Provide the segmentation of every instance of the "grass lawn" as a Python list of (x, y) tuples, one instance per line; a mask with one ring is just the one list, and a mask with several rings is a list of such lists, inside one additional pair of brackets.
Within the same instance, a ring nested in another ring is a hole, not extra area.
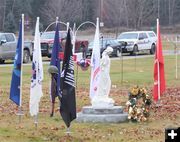
[[(43, 91), (44, 95), (41, 99), (38, 128), (36, 130), (33, 122), (33, 118), (29, 115), (29, 96), (30, 88), (31, 66), (24, 66), (23, 79), (23, 91), (22, 104), (24, 115), (20, 124), (18, 122), (18, 116), (16, 116), (17, 106), (9, 100), (9, 94), (11, 78), (12, 67), (0, 67), (0, 142), (55, 142), (59, 141), (62, 142), (66, 141), (81, 142), (146, 142), (164, 142), (164, 129), (168, 127), (175, 127), (180, 126), (180, 108), (179, 110), (180, 102), (180, 79), (176, 79), (175, 78), (175, 57), (171, 56), (165, 56), (165, 74), (167, 86), (167, 90), (165, 94), (162, 98), (162, 102), (163, 106), (159, 108), (152, 106), (151, 115), (147, 122), (137, 123), (128, 122), (116, 124), (88, 123), (76, 123), (74, 120), (71, 124), (71, 129), (72, 133), (68, 137), (65, 133), (66, 129), (65, 125), (60, 116), (58, 109), (58, 99), (56, 105), (56, 112), (53, 118), (49, 117), (50, 108), (49, 89), (49, 80), (50, 78), (47, 72), (48, 65), (44, 65), (44, 72)], [(112, 87), (110, 95), (115, 101), (117, 105), (125, 105), (128, 97), (127, 96), (128, 90), (134, 85), (138, 85), (141, 87), (147, 87), (149, 93), (151, 94), (153, 85), (153, 68), (154, 58), (150, 57), (149, 58), (124, 60), (122, 65), (122, 60), (113, 60), (111, 63), (111, 73)], [(79, 68), (75, 73), (77, 84), (76, 96), (77, 102), (77, 111), (80, 111), (83, 106), (90, 105), (89, 92), (90, 70), (84, 72)], [(178, 77), (180, 78), (180, 74), (178, 71)], [(180, 70), (179, 66), (177, 70)]]

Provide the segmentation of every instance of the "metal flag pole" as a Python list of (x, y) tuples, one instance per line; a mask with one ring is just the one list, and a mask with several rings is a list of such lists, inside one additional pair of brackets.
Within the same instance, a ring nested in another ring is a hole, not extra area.
[(78, 87), (78, 65), (76, 63), (77, 68), (76, 69), (76, 91), (78, 89), (77, 85)]
[[(35, 128), (37, 130), (37, 127), (38, 127), (38, 114), (34, 115), (34, 124), (35, 124)], [(37, 23), (38, 23), (38, 33), (41, 34), (39, 33), (39, 20), (41, 18), (37, 17)], [(39, 66), (39, 63), (38, 63), (38, 66)], [(38, 49), (37, 51), (39, 51)], [(38, 68), (38, 69), (40, 69)], [(36, 29), (35, 29), (36, 30)], [(36, 31), (35, 31), (36, 32)], [(36, 37), (36, 36), (35, 36)], [(38, 73), (39, 74), (39, 73)]]
[(76, 24), (74, 22), (73, 31), (73, 56), (75, 52), (75, 47), (76, 35)]
[(68, 31), (70, 23), (68, 21), (67, 23), (67, 29), (66, 29), (68, 33)]
[(34, 118), (34, 122), (36, 130), (37, 130), (38, 122), (38, 115), (35, 115)]
[(67, 128), (66, 132), (67, 136), (70, 136), (70, 132), (71, 134), (70, 130), (70, 126), (68, 127)]
[(59, 17), (56, 17), (56, 26), (58, 23)]
[[(160, 98), (160, 84), (161, 86), (160, 82), (161, 84), (160, 79), (160, 64), (158, 59), (157, 61), (158, 75), (158, 97), (157, 106), (158, 108), (161, 104), (160, 103), (161, 96)], [(158, 36), (157, 34), (158, 37), (160, 33), (158, 32), (159, 26), (159, 19), (157, 19), (157, 32)], [(157, 55), (159, 55), (159, 48), (157, 48)]]
[(160, 69), (159, 65), (159, 61), (157, 61), (158, 73), (158, 99), (157, 106), (160, 106), (160, 70), (158, 69)]
[(19, 123), (21, 123), (21, 116), (23, 115), (22, 110), (22, 84), (23, 70), (23, 56), (24, 42), (24, 14), (22, 14), (22, 40), (21, 55), (21, 72), (20, 76), (21, 74), (20, 85), (20, 102), (17, 115), (19, 116)]
[(122, 47), (121, 48), (121, 57), (120, 55), (121, 61), (121, 85), (123, 85), (123, 60)]
[(136, 71), (136, 66), (137, 60), (136, 62), (137, 58), (136, 60), (137, 52), (136, 50), (135, 52), (135, 73)]

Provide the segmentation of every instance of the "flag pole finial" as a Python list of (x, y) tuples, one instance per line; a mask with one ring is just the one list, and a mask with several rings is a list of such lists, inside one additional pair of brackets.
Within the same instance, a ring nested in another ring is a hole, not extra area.
[(58, 23), (59, 17), (56, 17), (56, 26)]
[(70, 23), (68, 21), (67, 24), (67, 31), (68, 31)]

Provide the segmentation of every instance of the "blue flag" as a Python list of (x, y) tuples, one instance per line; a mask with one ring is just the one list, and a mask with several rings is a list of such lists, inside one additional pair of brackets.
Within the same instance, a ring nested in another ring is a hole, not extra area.
[(22, 21), (21, 19), (20, 26), (18, 41), (16, 51), (16, 53), (14, 61), (14, 66), (12, 74), (11, 86), (10, 91), (10, 99), (19, 106), (20, 106), (20, 97), (21, 93), (20, 95), (21, 84), (20, 81), (21, 83), (21, 73), (22, 57), (21, 59), (22, 55), (22, 49), (21, 51), (22, 47)]
[(60, 50), (61, 48), (59, 40), (59, 25), (57, 22), (56, 26), (56, 30), (55, 33), (54, 42), (52, 50), (51, 59), (50, 65), (56, 66), (58, 69), (58, 74), (55, 75), (55, 80), (57, 85), (56, 86), (56, 94), (54, 95), (59, 96), (60, 96), (61, 92), (60, 91), (60, 65), (59, 52), (62, 50)]

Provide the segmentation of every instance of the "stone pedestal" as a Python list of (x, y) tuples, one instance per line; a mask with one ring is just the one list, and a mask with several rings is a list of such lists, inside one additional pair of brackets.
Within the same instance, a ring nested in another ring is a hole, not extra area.
[(109, 108), (95, 108), (91, 106), (85, 106), (83, 107), (81, 112), (77, 114), (77, 118), (76, 121), (79, 122), (94, 122), (111, 123), (117, 123), (126, 121), (127, 119), (128, 114), (123, 112), (123, 107), (121, 106), (113, 106)]
[(91, 101), (92, 106), (95, 110), (97, 108), (98, 109), (102, 108), (103, 109), (110, 108), (114, 107), (114, 100), (113, 99), (108, 97), (109, 96), (101, 95), (97, 95), (96, 97), (95, 95)]

